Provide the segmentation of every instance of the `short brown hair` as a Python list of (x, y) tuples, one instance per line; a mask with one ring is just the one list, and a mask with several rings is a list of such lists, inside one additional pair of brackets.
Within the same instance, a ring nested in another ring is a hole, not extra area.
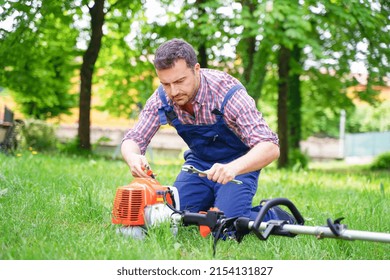
[(185, 59), (186, 63), (189, 68), (193, 68), (197, 62), (198, 63), (196, 54), (193, 47), (188, 43), (184, 40), (175, 38), (164, 43), (158, 48), (155, 54), (155, 58), (153, 62), (156, 69), (160, 70), (172, 68), (176, 62), (180, 59)]

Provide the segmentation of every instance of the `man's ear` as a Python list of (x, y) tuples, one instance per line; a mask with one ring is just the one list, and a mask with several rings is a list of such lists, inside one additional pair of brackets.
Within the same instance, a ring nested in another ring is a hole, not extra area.
[(195, 76), (199, 76), (200, 68), (201, 68), (199, 63), (196, 63), (194, 66), (194, 72)]

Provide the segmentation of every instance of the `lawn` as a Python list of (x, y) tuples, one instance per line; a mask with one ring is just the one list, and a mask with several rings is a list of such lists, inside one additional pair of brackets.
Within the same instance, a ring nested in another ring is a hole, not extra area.
[[(218, 242), (216, 257), (213, 257), (212, 238), (201, 238), (196, 227), (180, 227), (177, 237), (172, 235), (168, 224), (163, 224), (149, 230), (148, 236), (142, 241), (128, 238), (116, 233), (117, 226), (111, 224), (111, 211), (116, 187), (130, 183), (132, 178), (126, 164), (120, 160), (113, 160), (100, 157), (84, 157), (25, 152), (17, 156), (0, 156), (0, 260), (206, 260), (210, 259), (231, 260), (390, 260), (390, 244), (364, 241), (348, 241), (332, 239), (317, 240), (314, 236), (299, 235), (294, 238), (272, 236), (266, 241), (261, 241), (253, 235), (247, 235), (240, 244), (232, 240)], [(351, 229), (355, 230), (390, 233), (390, 177), (388, 172), (373, 172), (361, 167), (347, 167), (342, 165), (337, 168), (323, 169), (319, 166), (306, 170), (278, 170), (272, 166), (263, 170), (254, 204), (265, 198), (286, 197), (295, 203), (309, 226), (324, 225), (327, 218), (346, 217), (343, 221)], [(156, 158), (151, 165), (158, 175), (157, 179), (164, 185), (171, 185), (182, 163), (180, 158)]]

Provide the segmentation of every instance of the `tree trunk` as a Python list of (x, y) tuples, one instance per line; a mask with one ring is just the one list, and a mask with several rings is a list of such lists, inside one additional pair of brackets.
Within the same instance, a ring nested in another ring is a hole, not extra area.
[(199, 54), (199, 63), (202, 69), (203, 68), (208, 68), (208, 63), (207, 50), (206, 45), (207, 44), (203, 43), (199, 46), (198, 50)]
[[(242, 52), (241, 57), (243, 65), (243, 73), (242, 77), (243, 79), (243, 83), (247, 88), (251, 82), (251, 78), (254, 62), (254, 58), (256, 51), (256, 37), (253, 35), (247, 36), (241, 39), (240, 43), (242, 46)], [(255, 11), (256, 7), (251, 0), (241, 0), (240, 2), (243, 7), (248, 9), (252, 16)], [(242, 34), (246, 34), (252, 31), (244, 29)]]
[[(253, 30), (249, 29), (242, 32), (247, 36), (240, 40), (239, 47), (236, 49), (240, 50), (240, 56), (242, 60), (243, 70), (242, 81), (248, 92), (254, 99), (256, 104), (258, 104), (261, 97), (262, 89), (267, 71), (266, 67), (269, 60), (269, 56), (271, 52), (272, 45), (271, 40), (266, 39), (262, 39), (259, 46), (257, 46), (258, 41), (255, 35), (248, 36), (247, 34), (253, 33)], [(249, 12), (252, 15), (254, 14), (258, 4), (256, 1), (250, 0), (241, 0), (240, 2)], [(252, 18), (254, 22), (258, 19), (253, 15)]]
[[(200, 40), (200, 44), (198, 50), (198, 57), (201, 68), (208, 68), (208, 63), (207, 48), (206, 44), (207, 40), (207, 37), (202, 38), (202, 36), (201, 35), (198, 39)], [(204, 7), (201, 6), (205, 3), (205, 0), (196, 0), (195, 2), (195, 6), (197, 10), (197, 13), (199, 18), (207, 14), (207, 13)]]
[(278, 84), (278, 113), (277, 111), (278, 119), (278, 132), (280, 148), (280, 156), (278, 162), (278, 168), (284, 168), (288, 166), (288, 153), (289, 149), (288, 144), (288, 108), (287, 104), (288, 100), (288, 84), (289, 76), (290, 50), (282, 45), (279, 51), (278, 62), (278, 73), (279, 77)]
[(253, 69), (254, 61), (254, 57), (256, 53), (256, 38), (254, 36), (242, 39), (244, 41), (245, 49), (245, 56), (242, 57), (247, 59), (246, 60), (243, 75), (244, 80), (247, 85), (251, 82), (251, 78)]
[(265, 40), (263, 40), (258, 50), (254, 55), (253, 64), (251, 71), (250, 81), (248, 87), (248, 91), (250, 91), (250, 94), (254, 99), (257, 105), (262, 95), (262, 90), (266, 74), (267, 74), (267, 69), (266, 69), (269, 58), (271, 51), (271, 44)]
[[(302, 103), (300, 87), (300, 74), (295, 72), (291, 76), (289, 80), (289, 84), (288, 109), (288, 114), (289, 136), (289, 145), (291, 148), (298, 149), (300, 148), (301, 132), (301, 107)], [(301, 66), (300, 59), (301, 54), (301, 50), (296, 44), (292, 51), (292, 62), (296, 63), (299, 67)]]
[(78, 129), (79, 147), (85, 150), (91, 150), (90, 133), (90, 116), (91, 106), (92, 84), (92, 80), (95, 64), (101, 47), (101, 43), (103, 35), (103, 31), (102, 29), (104, 22), (104, 0), (95, 0), (93, 6), (89, 10), (91, 17), (91, 38), (87, 49), (83, 56), (83, 61), (80, 72), (80, 77), (81, 81), (80, 86), (79, 111), (79, 125)]

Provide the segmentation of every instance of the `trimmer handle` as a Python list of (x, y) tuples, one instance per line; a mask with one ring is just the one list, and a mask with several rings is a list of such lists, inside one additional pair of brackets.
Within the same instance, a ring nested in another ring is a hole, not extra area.
[(184, 225), (196, 225), (200, 226), (203, 225), (207, 226), (211, 229), (212, 229), (218, 224), (220, 217), (224, 217), (224, 213), (221, 211), (217, 211), (209, 210), (205, 213), (199, 213), (183, 212), (182, 216), (182, 220)]
[(261, 235), (260, 231), (259, 230), (260, 226), (263, 221), (266, 214), (272, 207), (282, 205), (287, 207), (290, 211), (299, 225), (304, 225), (304, 219), (294, 204), (289, 200), (285, 198), (274, 198), (276, 199), (271, 199), (266, 202), (262, 207), (259, 212), (254, 222), (252, 229), (256, 234), (257, 236)]

